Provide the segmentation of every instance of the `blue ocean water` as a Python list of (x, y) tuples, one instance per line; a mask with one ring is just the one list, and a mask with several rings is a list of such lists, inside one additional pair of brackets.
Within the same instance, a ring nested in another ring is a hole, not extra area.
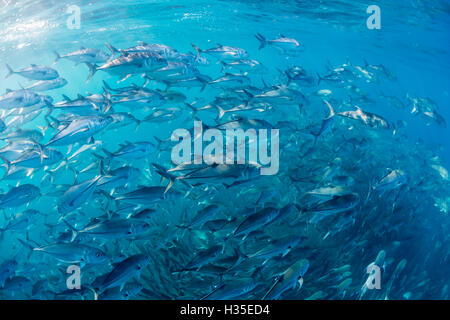
[[(0, 149), (31, 137), (11, 138), (14, 133), (35, 130), (44, 134), (33, 154), (41, 155), (42, 148), (53, 147), (63, 154), (63, 159), (47, 166), (21, 167), (12, 157), (2, 170), (8, 173), (11, 168), (31, 169), (15, 178), (0, 180), (2, 237), (0, 244), (0, 262), (17, 261), (6, 272), (0, 268), (0, 297), (34, 299), (88, 299), (106, 297), (105, 290), (118, 289), (110, 295), (117, 299), (199, 299), (203, 297), (259, 299), (279, 288), (277, 276), (302, 259), (309, 261), (299, 290), (282, 289), (278, 298), (293, 299), (448, 299), (450, 279), (448, 275), (450, 189), (447, 169), (450, 163), (449, 126), (449, 53), (450, 1), (433, 1), (262, 1), (26, 1), (0, 1), (0, 94), (34, 84), (16, 73), (3, 80), (8, 65), (15, 71), (33, 64), (52, 67), (69, 83), (61, 88), (39, 93), (50, 96), (53, 103), (97, 93), (107, 106), (104, 81), (113, 89), (136, 85), (165, 94), (168, 81), (146, 80), (140, 71), (120, 82), (127, 72), (117, 76), (98, 70), (88, 82), (89, 65), (55, 57), (86, 48), (95, 48), (110, 53), (105, 43), (122, 50), (139, 44), (164, 44), (193, 58), (198, 57), (193, 44), (204, 50), (221, 45), (246, 49), (246, 59), (254, 59), (264, 66), (263, 71), (229, 69), (232, 74), (245, 74), (251, 84), (232, 88), (201, 84), (189, 89), (170, 85), (169, 91), (184, 94), (183, 100), (156, 105), (142, 97), (135, 106), (124, 106), (117, 91), (110, 92), (112, 107), (96, 109), (97, 116), (124, 112), (138, 119), (139, 125), (125, 123), (96, 132), (91, 139), (82, 139), (63, 145), (46, 145), (66, 124), (83, 115), (43, 105), (30, 121), (31, 107), (14, 107), (15, 101), (4, 107), (1, 117), (5, 124)], [(199, 110), (219, 97), (247, 104), (260, 95), (289, 84), (284, 71), (297, 65), (315, 80), (312, 87), (294, 79), (292, 88), (306, 96), (300, 107), (291, 105), (293, 92), (284, 93), (290, 105), (268, 99), (264, 110), (240, 114), (247, 119), (260, 118), (280, 130), (280, 170), (276, 176), (261, 177), (254, 183), (230, 186), (217, 172), (208, 182), (184, 183), (178, 178), (171, 189), (150, 201), (154, 194), (146, 194), (127, 207), (129, 192), (148, 186), (168, 186), (167, 171), (162, 180), (155, 163), (167, 168), (173, 167), (166, 141), (177, 128), (192, 129), (194, 117), (186, 102), (196, 108), (195, 116), (212, 127), (232, 118), (231, 105), (223, 119), (217, 118), (217, 110)], [(139, 170), (110, 187), (97, 187), (68, 213), (59, 210), (70, 187), (95, 178), (110, 179), (111, 171), (125, 166)], [(108, 259), (96, 265), (85, 261), (67, 262), (54, 252), (46, 254), (31, 248), (64, 243), (79, 245), (64, 249), (72, 254), (83, 245), (103, 250)], [(100, 277), (116, 270), (113, 264), (138, 254), (150, 257), (139, 279), (132, 272), (124, 283), (108, 287)], [(390, 124), (388, 130), (337, 114), (329, 131), (319, 135), (315, 144), (311, 144), (316, 129), (329, 114), (323, 99), (331, 103), (337, 113), (362, 109), (365, 117), (380, 116)], [(290, 213), (267, 223), (254, 223), (255, 230), (244, 238), (235, 236), (236, 230), (248, 217), (272, 207), (279, 211), (288, 207)], [(105, 151), (116, 152), (124, 143), (151, 142), (157, 149), (143, 157), (114, 159)], [(116, 219), (123, 229), (107, 238), (81, 232), (72, 234), (72, 230)], [(225, 74), (221, 63), (239, 59), (225, 60), (200, 51), (210, 64), (194, 65), (197, 73), (216, 79)], [(280, 39), (280, 35), (297, 40), (303, 49), (291, 53), (268, 43), (260, 49), (257, 33), (268, 39)], [(20, 201), (21, 191), (11, 195), (21, 203), (10, 207), (5, 196), (19, 186), (31, 184), (41, 191), (35, 199)], [(288, 235), (301, 237), (301, 243), (262, 258), (255, 254), (264, 248), (276, 247), (277, 241)], [(308, 200), (312, 190), (337, 187), (347, 190), (345, 194), (358, 194), (357, 206), (341, 209), (343, 193), (321, 189), (320, 199)], [(66, 291), (67, 266), (81, 264), (82, 290)], [(381, 289), (366, 289), (367, 265), (381, 262)], [(381, 29), (368, 29), (366, 8), (372, 4), (380, 7)], [(200, 226), (188, 226), (194, 215), (210, 204), (219, 209)], [(155, 121), (143, 121), (150, 113), (174, 107), (180, 113)], [(135, 235), (137, 226), (123, 227), (129, 219), (150, 224), (146, 232)], [(31, 209), (40, 211), (35, 220), (27, 218), (14, 229), (10, 225)], [(186, 267), (216, 245), (222, 248), (193, 267)], [(69, 6), (80, 8), (79, 28), (73, 28)], [(132, 218), (143, 209), (153, 210), (149, 218)], [(324, 79), (335, 71), (337, 82)], [(70, 158), (83, 145), (87, 151)], [(122, 288), (121, 284), (136, 285), (139, 289)], [(404, 173), (406, 182), (391, 173)], [(16, 150), (21, 156), (26, 147), (20, 145)], [(351, 75), (340, 73), (339, 69), (350, 70)], [(227, 285), (239, 292), (229, 294)], [(167, 195), (177, 192), (175, 201)], [(127, 55), (118, 51), (115, 58)]]

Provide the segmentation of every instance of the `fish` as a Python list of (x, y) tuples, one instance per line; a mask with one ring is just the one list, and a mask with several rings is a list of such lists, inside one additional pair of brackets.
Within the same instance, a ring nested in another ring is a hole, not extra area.
[(66, 126), (55, 134), (45, 145), (45, 147), (50, 146), (59, 146), (72, 144), (81, 140), (87, 140), (104, 129), (113, 122), (112, 118), (108, 116), (88, 116), (84, 117), (78, 117), (74, 119)]
[(310, 220), (311, 223), (316, 223), (328, 217), (354, 209), (360, 202), (360, 195), (357, 193), (349, 193), (342, 195), (333, 197), (332, 199), (306, 209), (305, 212), (306, 212), (313, 216)]
[(13, 276), (15, 277), (7, 278), (2, 288), (0, 288), (0, 293), (9, 292), (13, 297), (17, 295), (20, 296), (21, 293), (24, 294), (26, 290), (30, 286), (31, 280), (23, 276)]
[(217, 44), (217, 46), (213, 48), (207, 49), (203, 49), (203, 50), (199, 48), (195, 45), (191, 44), (196, 51), (199, 57), (201, 53), (205, 53), (214, 57), (217, 59), (222, 60), (233, 60), (246, 58), (248, 54), (247, 51), (241, 48), (229, 46), (224, 46), (220, 44)]
[[(278, 12), (265, 2), (270, 15), (262, 15), (259, 8), (236, 8), (236, 23), (227, 25), (229, 16), (226, 12), (216, 21), (218, 7), (212, 4), (200, 14), (177, 12), (178, 26), (189, 25), (181, 34), (175, 27), (167, 37), (165, 22), (128, 19), (125, 33), (108, 23), (67, 41), (63, 36), (42, 46), (34, 35), (14, 45), (2, 46), (5, 57), (14, 57), (24, 69), (3, 68), (8, 72), (0, 98), (0, 240), (3, 246), (0, 261), (0, 297), (4, 299), (135, 300), (147, 299), (230, 300), (282, 299), (319, 300), (448, 299), (450, 290), (445, 282), (449, 239), (447, 216), (450, 211), (449, 178), (444, 134), (448, 115), (444, 107), (446, 95), (441, 82), (446, 71), (440, 43), (410, 59), (396, 51), (384, 52), (385, 60), (375, 45), (370, 57), (362, 50), (352, 50), (339, 35), (359, 24), (348, 3), (329, 3), (325, 6), (302, 5), (302, 21), (340, 26), (332, 34), (337, 45), (333, 50), (317, 45), (323, 34), (314, 27), (306, 33), (290, 24), (291, 11)], [(404, 56), (405, 61), (426, 61), (425, 52), (432, 52), (433, 68), (416, 68), (411, 74), (434, 83), (414, 89), (411, 76), (390, 56)], [(68, 280), (76, 278), (65, 269), (72, 264), (81, 267), (81, 289), (67, 289)], [(275, 174), (262, 174), (268, 146), (279, 165)], [(17, 3), (12, 10), (8, 5), (4, 16), (26, 21), (26, 11)], [(232, 145), (239, 151), (230, 152), (231, 143), (226, 136), (229, 131), (247, 136)], [(369, 270), (381, 271), (381, 289), (370, 290), (375, 280)], [(93, 11), (81, 6), (82, 12), (106, 12), (113, 7), (100, 5)], [(270, 27), (291, 36), (270, 37)], [(155, 7), (162, 17), (174, 7)], [(209, 33), (207, 38), (197, 36), (199, 26)], [(258, 24), (244, 32), (249, 18)], [(86, 30), (93, 21), (83, 19)], [(139, 17), (140, 5), (131, 10)], [(54, 50), (55, 62), (47, 67)], [(389, 42), (394, 49), (402, 43)], [(3, 40), (10, 38), (8, 27)], [(267, 29), (258, 27), (265, 20)], [(264, 138), (270, 129), (270, 141)]]
[(4, 158), (5, 165), (8, 171), (11, 167), (11, 166), (15, 166), (27, 168), (39, 168), (53, 165), (60, 162), (64, 157), (61, 152), (55, 149), (51, 148), (47, 148), (41, 149), (38, 148), (24, 151), (16, 160), (10, 161), (8, 159)]
[(112, 159), (116, 159), (129, 160), (138, 159), (149, 156), (154, 153), (157, 149), (156, 145), (150, 142), (144, 142), (146, 141), (138, 142), (133, 142), (125, 141), (118, 150), (114, 152), (110, 152), (103, 148), (103, 152), (107, 155), (108, 158)]
[(40, 95), (31, 90), (22, 89), (20, 90), (7, 90), (6, 93), (0, 96), (0, 109), (18, 109), (31, 107), (43, 101), (45, 106), (52, 106), (49, 98), (45, 96)]
[(303, 87), (314, 87), (317, 83), (316, 79), (313, 75), (308, 73), (306, 70), (301, 67), (295, 66), (294, 66), (283, 72), (287, 76), (288, 80), (287, 84), (289, 85), (291, 83), (295, 83)]
[(150, 230), (150, 224), (144, 221), (137, 220), (133, 219), (113, 219), (111, 220), (101, 221), (95, 222), (87, 226), (82, 229), (77, 229), (64, 220), (62, 221), (73, 231), (72, 241), (81, 236), (85, 235), (93, 238), (108, 239), (134, 238)]
[(41, 212), (37, 210), (33, 209), (28, 209), (24, 211), (16, 214), (9, 220), (7, 222), (4, 228), (0, 228), (1, 233), (0, 238), (3, 237), (3, 233), (7, 231), (16, 231), (20, 232), (27, 231), (34, 227), (41, 216)]
[(214, 218), (217, 214), (220, 208), (219, 206), (215, 204), (211, 204), (198, 211), (194, 217), (192, 218), (188, 224), (179, 225), (178, 227), (183, 228), (191, 229), (196, 228), (202, 228), (205, 223), (210, 220)]
[(255, 36), (256, 38), (260, 43), (259, 49), (263, 49), (265, 46), (269, 45), (284, 52), (287, 51), (302, 51), (304, 50), (304, 46), (302, 46), (296, 39), (285, 37), (287, 36), (281, 35), (277, 38), (276, 39), (268, 40), (263, 36), (259, 33), (258, 32)]
[(101, 250), (87, 245), (82, 244), (70, 243), (56, 243), (52, 244), (46, 245), (32, 249), (35, 250), (34, 251), (47, 254), (62, 262), (70, 264), (101, 264), (107, 262), (108, 258), (105, 253)]
[(137, 189), (119, 196), (115, 198), (115, 200), (124, 202), (137, 204), (144, 205), (151, 205), (164, 200), (176, 198), (181, 193), (173, 191), (166, 194), (166, 187), (158, 186), (141, 186)]
[(412, 105), (411, 113), (415, 115), (419, 115), (423, 117), (423, 118), (427, 120), (431, 120), (441, 128), (446, 128), (446, 123), (445, 119), (438, 111), (438, 107), (436, 103), (429, 98), (425, 97), (411, 97), (408, 93), (407, 95), (408, 103)]
[(285, 292), (292, 288), (298, 287), (301, 288), (304, 282), (303, 278), (308, 270), (310, 265), (308, 259), (301, 259), (296, 262), (282, 273), (276, 280), (272, 286), (262, 299), (263, 300), (278, 300), (281, 296)]
[(19, 186), (11, 188), (9, 191), (3, 194), (0, 194), (0, 208), (15, 208), (31, 202), (40, 196), (41, 192), (39, 188), (31, 184), (24, 184)]
[(258, 229), (262, 227), (276, 219), (280, 213), (280, 209), (269, 207), (261, 210), (255, 213), (250, 215), (242, 221), (232, 234), (236, 237), (243, 237), (241, 236), (247, 237), (249, 233)]
[(396, 170), (391, 170), (388, 174), (383, 177), (373, 185), (372, 189), (380, 192), (384, 192), (390, 190), (398, 188), (407, 183), (408, 179), (408, 175), (403, 170), (399, 169), (394, 169)]
[(149, 44), (143, 41), (139, 41), (139, 43), (137, 46), (131, 47), (124, 49), (119, 50), (115, 48), (110, 44), (108, 42), (107, 47), (114, 53), (126, 54), (139, 53), (152, 53), (157, 54), (163, 57), (164, 59), (177, 58), (179, 54), (176, 49), (166, 45), (162, 44)]
[(53, 80), (59, 77), (59, 73), (56, 70), (49, 67), (32, 64), (30, 67), (22, 69), (15, 71), (8, 65), (6, 65), (7, 69), (8, 69), (8, 73), (5, 78), (7, 78), (14, 74), (16, 74), (31, 80)]
[(213, 81), (209, 82), (209, 85), (213, 86), (213, 87), (226, 89), (231, 88), (239, 87), (240, 88), (245, 87), (250, 84), (250, 79), (247, 77), (243, 75), (226, 73), (225, 75)]
[(222, 66), (222, 70), (220, 71), (224, 72), (226, 69), (230, 69), (237, 70), (244, 73), (249, 73), (247, 72), (256, 73), (263, 73), (267, 68), (260, 63), (259, 61), (252, 59), (239, 59), (241, 60), (227, 61), (221, 61)]
[(164, 58), (157, 54), (150, 52), (137, 52), (125, 55), (121, 55), (120, 57), (107, 61), (104, 65), (98, 66), (96, 64), (86, 63), (90, 71), (87, 81), (91, 80), (94, 75), (97, 71), (103, 71), (113, 75), (122, 77), (122, 81), (134, 74), (141, 74), (159, 69), (166, 66), (168, 62)]
[(68, 53), (64, 55), (60, 55), (58, 52), (54, 51), (56, 57), (54, 63), (58, 62), (61, 59), (66, 59), (75, 62), (76, 64), (85, 63), (89, 63), (93, 64), (106, 62), (112, 58), (114, 54), (114, 51), (109, 54), (102, 50), (98, 49), (81, 47), (79, 50)]
[(267, 261), (275, 256), (280, 255), (283, 257), (285, 256), (294, 248), (301, 242), (301, 237), (297, 236), (288, 236), (283, 238), (282, 238), (271, 241), (269, 245), (254, 253), (247, 256), (250, 258), (259, 258)]
[(356, 110), (352, 111), (345, 111), (337, 113), (337, 115), (359, 121), (372, 128), (380, 129), (388, 129), (391, 127), (388, 121), (382, 117), (373, 113), (368, 112), (364, 111), (359, 107), (355, 106)]
[(131, 299), (138, 294), (144, 289), (143, 285), (139, 283), (126, 283), (122, 289), (119, 287), (113, 287), (104, 291), (98, 296), (98, 300), (127, 300)]
[(102, 175), (96, 177), (77, 184), (75, 184), (65, 191), (59, 200), (58, 205), (58, 211), (61, 215), (65, 215), (75, 210), (85, 203), (89, 198), (95, 190)]
[(102, 284), (102, 289), (107, 289), (115, 287), (121, 287), (122, 289), (126, 282), (134, 278), (139, 276), (143, 269), (146, 268), (151, 261), (150, 257), (140, 254), (129, 257), (117, 264), (114, 268), (107, 276), (104, 280)]
[(75, 115), (84, 116), (97, 115), (100, 108), (97, 104), (84, 97), (80, 95), (76, 99), (72, 100), (66, 96), (64, 101), (56, 102), (58, 103), (53, 104), (52, 110), (62, 111), (67, 114), (71, 114)]
[(5, 282), (9, 279), (13, 277), (19, 264), (15, 259), (10, 259), (12, 260), (7, 260), (3, 261), (0, 265), (0, 288), (5, 287)]
[(30, 90), (38, 92), (42, 92), (61, 88), (67, 85), (69, 83), (68, 82), (65, 78), (59, 77), (58, 78), (50, 80), (41, 80), (26, 88), (26, 90)]
[(205, 265), (216, 259), (223, 251), (223, 246), (219, 245), (215, 245), (205, 250), (198, 252), (197, 253), (195, 257), (189, 262), (186, 265), (182, 271), (199, 270)]
[(240, 279), (236, 279), (225, 283), (219, 286), (212, 292), (208, 295), (202, 298), (202, 300), (206, 299), (207, 300), (230, 300), (249, 293), (256, 288), (257, 284), (252, 278), (242, 278)]

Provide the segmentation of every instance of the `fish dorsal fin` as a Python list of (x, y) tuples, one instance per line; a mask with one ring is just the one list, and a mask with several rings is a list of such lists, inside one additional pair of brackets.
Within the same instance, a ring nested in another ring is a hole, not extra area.
[(126, 145), (130, 145), (133, 143), (127, 140), (125, 140)]
[(143, 41), (138, 41), (138, 44), (143, 45), (141, 46), (145, 46), (149, 44)]
[(80, 46), (80, 50), (85, 50), (86, 48), (84, 46)]
[(80, 94), (78, 94), (77, 97), (78, 99), (82, 100), (86, 99)]
[(216, 43), (218, 47), (223, 47), (223, 45), (219, 43)]
[(278, 35), (282, 38), (286, 38), (286, 36), (282, 34)]
[(63, 94), (62, 96), (64, 100), (69, 101), (70, 103), (71, 100), (67, 95)]
[(35, 64), (31, 64), (31, 67), (36, 67), (38, 65)]
[(7, 93), (14, 91), (8, 88), (6, 88), (6, 93)]

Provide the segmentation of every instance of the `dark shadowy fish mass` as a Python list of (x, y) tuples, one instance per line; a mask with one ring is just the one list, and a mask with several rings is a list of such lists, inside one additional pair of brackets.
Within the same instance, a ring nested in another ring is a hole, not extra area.
[[(30, 65), (8, 57), (6, 68), (8, 81), (17, 80), (25, 88), (9, 89), (0, 94), (1, 181), (0, 192), (0, 243), (2, 247), (0, 257), (0, 299), (306, 299), (449, 299), (448, 271), (450, 243), (448, 213), (450, 209), (450, 178), (440, 151), (408, 136), (405, 127), (411, 119), (436, 128), (446, 128), (445, 109), (424, 94), (383, 94), (386, 86), (395, 87), (403, 78), (376, 61), (341, 61), (331, 52), (313, 52), (307, 41), (273, 33), (269, 28), (251, 36), (242, 35), (242, 48), (231, 40), (213, 39), (210, 44), (192, 37), (176, 47), (147, 41), (114, 43), (110, 30), (84, 44), (90, 48), (69, 45), (54, 52), (56, 59), (52, 66), (45, 66), (38, 55)], [(231, 142), (216, 138), (233, 129), (247, 133), (236, 149), (248, 142), (253, 147), (263, 131), (272, 132), (268, 148), (279, 147), (279, 168), (275, 175), (262, 175), (261, 155), (240, 163), (236, 154), (226, 154), (225, 163), (217, 161), (219, 150), (226, 151)], [(179, 135), (173, 131), (180, 127), (191, 136), (184, 162), (171, 161)], [(66, 268), (74, 264), (81, 267), (82, 290), (68, 290)], [(367, 269), (379, 266), (383, 281), (380, 290), (370, 290)], [(193, 122), (202, 120), (202, 131), (215, 132), (214, 141), (218, 149), (206, 156), (207, 140)], [(322, 66), (308, 64), (305, 55), (326, 57), (335, 62)], [(327, 21), (346, 20), (332, 4), (327, 4)], [(304, 4), (305, 13), (322, 22), (322, 14)]]

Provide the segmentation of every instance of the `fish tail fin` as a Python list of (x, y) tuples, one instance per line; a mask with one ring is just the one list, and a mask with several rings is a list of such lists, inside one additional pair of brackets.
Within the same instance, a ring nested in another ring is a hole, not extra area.
[(363, 59), (364, 63), (364, 68), (367, 68), (369, 65), (366, 59), (365, 58)]
[(4, 228), (0, 228), (0, 241), (3, 241), (5, 232), (6, 232), (10, 223), (9, 221), (8, 221), (5, 226)]
[(143, 121), (136, 118), (133, 120), (136, 122), (135, 131), (139, 131), (138, 130), (142, 122)]
[(219, 112), (218, 116), (217, 116), (216, 120), (220, 120), (224, 115), (225, 114), (225, 110), (221, 107), (217, 105), (215, 106)]
[(198, 111), (199, 110), (195, 108), (192, 104), (186, 103), (185, 104), (186, 106), (193, 111), (192, 116), (194, 118), (195, 118)]
[(108, 95), (110, 95), (110, 91), (112, 91), (112, 89), (107, 83), (104, 79), (103, 81), (104, 91), (106, 91)]
[(109, 112), (111, 110), (113, 111), (111, 102), (108, 98), (104, 96), (104, 98), (106, 101), (106, 105), (103, 110), (102, 112), (105, 113)]
[(287, 85), (289, 85), (291, 83), (292, 79), (292, 78), (288, 71), (285, 71), (284, 73), (287, 77), (288, 78)]
[(255, 36), (257, 40), (258, 39), (260, 41), (260, 45), (258, 49), (260, 50), (265, 47), (267, 42), (265, 37), (260, 34), (261, 33), (257, 33)]
[(0, 156), (0, 159), (3, 160), (4, 163), (0, 166), (4, 166), (6, 170), (5, 174), (9, 171), (11, 164), (11, 162), (6, 158), (2, 156)]
[(6, 76), (5, 75), (5, 79), (10, 77), (11, 75), (15, 73), (11, 67), (7, 64), (6, 65), (7, 70), (8, 68), (8, 72)]
[(195, 49), (196, 53), (196, 58), (199, 58), (202, 50), (197, 46), (195, 44), (191, 43), (191, 46)]
[(157, 144), (157, 148), (158, 150), (160, 149), (163, 142), (164, 141), (160, 138), (156, 136), (154, 136), (155, 141), (156, 139)]
[(164, 167), (156, 163), (152, 163), (153, 166), (157, 169), (156, 172), (157, 173), (162, 177), (165, 178), (169, 180), (169, 183), (166, 188), (164, 192), (165, 193), (167, 193), (173, 185), (177, 179), (177, 177), (169, 173), (167, 169)]
[(45, 115), (44, 119), (46, 123), (46, 126), (37, 126), (41, 131), (44, 136), (45, 136), (46, 131), (50, 128), (50, 122), (49, 122), (47, 117)]
[(227, 65), (224, 61), (220, 61), (221, 66), (222, 64), (221, 72), (223, 73), (227, 66)]
[(53, 65), (57, 63), (61, 58), (60, 54), (55, 50), (52, 52), (54, 53), (56, 57), (53, 63)]
[(247, 104), (249, 99), (250, 100), (254, 98), (254, 95), (247, 90), (248, 89), (243, 89), (244, 92), (247, 96), (248, 100), (246, 102)]
[(64, 218), (60, 219), (63, 221), (72, 232), (72, 235), (71, 242), (73, 242), (78, 234), (79, 234), (79, 230), (78, 230), (67, 222)]
[(45, 146), (40, 143), (34, 139), (33, 138), (29, 139), (35, 144), (38, 150), (40, 157), (41, 165), (43, 162), (44, 158), (48, 158), (49, 157), (45, 155), (45, 150), (44, 152)]
[(171, 83), (168, 81), (164, 81), (162, 82), (166, 85), (165, 92), (167, 92), (171, 86)]
[(109, 152), (106, 148), (102, 148), (102, 151), (108, 156), (106, 157), (112, 158), (113, 157), (113, 153)]
[(200, 90), (200, 92), (203, 92), (209, 82), (207, 81), (202, 81), (203, 84)]
[(98, 67), (96, 64), (93, 64), (86, 62), (87, 67), (88, 65), (89, 71), (89, 75), (87, 81), (88, 82), (90, 81), (96, 72)]
[(335, 112), (333, 108), (330, 103), (326, 100), (324, 100), (322, 101), (326, 104), (329, 109), (329, 115), (326, 119), (326, 120), (331, 118), (335, 116), (336, 113)]
[(323, 79), (320, 75), (319, 73), (316, 73), (318, 77), (318, 83), (316, 84), (320, 85), (320, 83)]
[(35, 251), (36, 248), (31, 245), (30, 244), (26, 242), (21, 239), (17, 239), (23, 246), (28, 248), (32, 251), (31, 252)]
[(111, 58), (112, 57), (117, 54), (120, 54), (120, 51), (114, 47), (110, 44), (109, 43), (105, 43), (106, 47), (110, 50), (111, 54)]
[(269, 87), (265, 81), (263, 75), (261, 78), (262, 84), (263, 82), (264, 89), (269, 88)]
[(99, 159), (99, 164), (100, 174), (101, 176), (105, 176), (106, 174), (105, 166), (104, 163), (104, 159)]
[(249, 258), (249, 256), (245, 254), (240, 250), (239, 246), (236, 246), (234, 249), (234, 253), (237, 258), (235, 262), (230, 268), (231, 269), (235, 268), (237, 266)]

